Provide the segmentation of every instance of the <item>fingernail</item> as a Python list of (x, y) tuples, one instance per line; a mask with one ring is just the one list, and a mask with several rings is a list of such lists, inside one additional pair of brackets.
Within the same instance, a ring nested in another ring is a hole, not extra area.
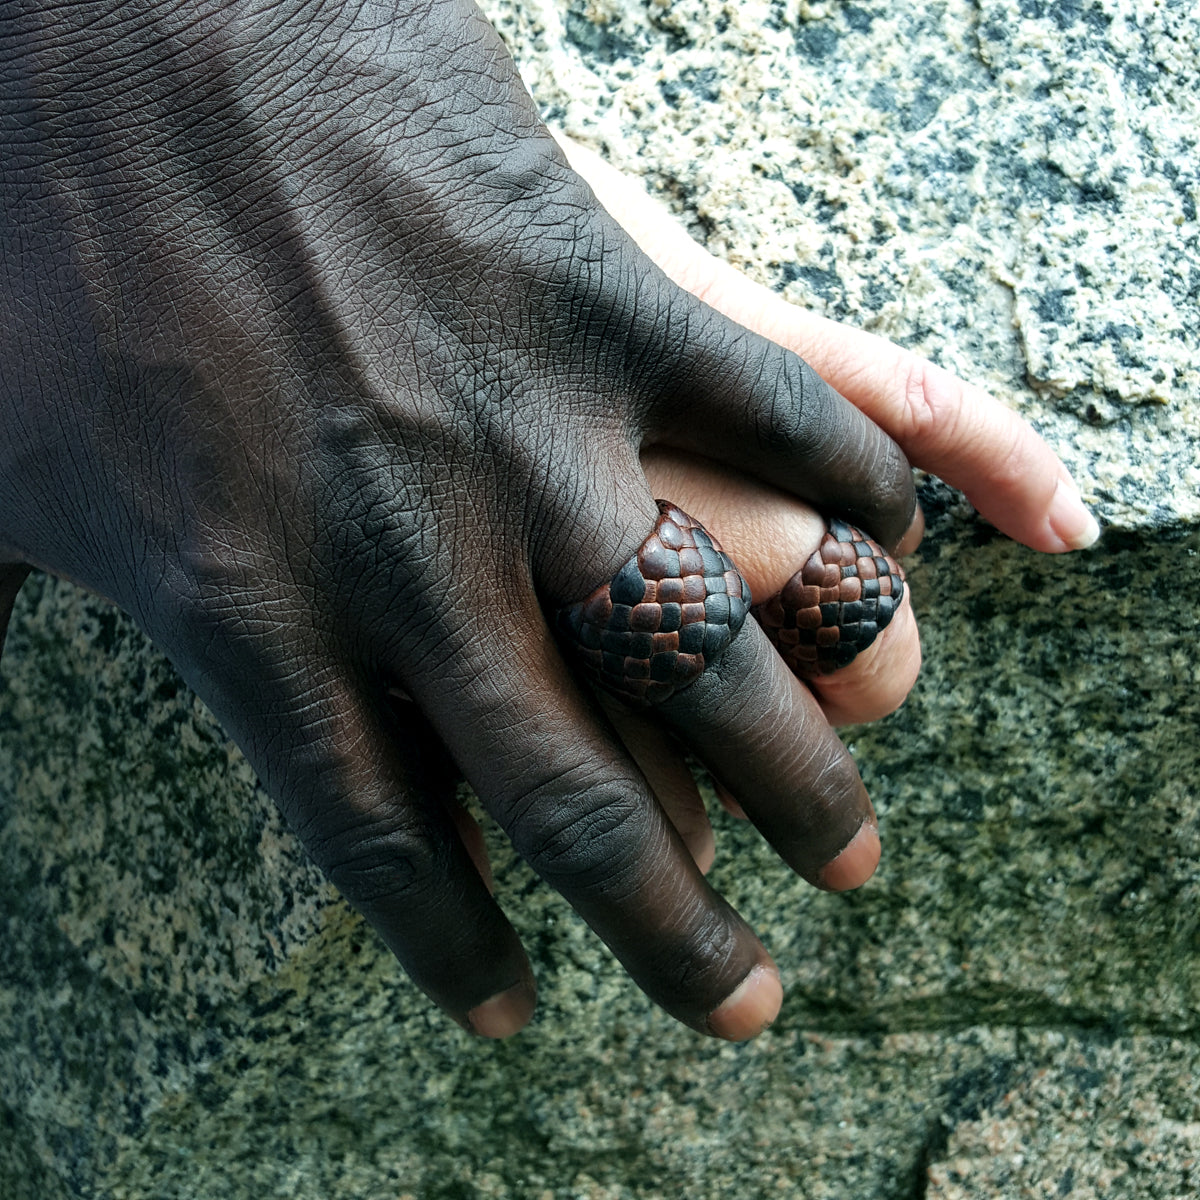
[(838, 855), (821, 870), (818, 877), (820, 886), (828, 890), (841, 891), (859, 887), (873, 875), (880, 859), (881, 847), (877, 829), (874, 823), (865, 821), (853, 838)]
[(895, 549), (895, 555), (897, 558), (909, 556), (918, 548), (924, 536), (926, 526), (923, 510), (919, 503), (915, 509), (913, 517), (908, 529)]
[(732, 1041), (747, 1040), (762, 1032), (773, 1023), (781, 1007), (783, 992), (777, 968), (769, 961), (757, 964), (724, 1002), (708, 1016), (708, 1030), (717, 1037)]
[(532, 987), (522, 981), (468, 1011), (467, 1020), (472, 1031), (485, 1038), (504, 1038), (516, 1033), (527, 1024), (532, 1014), (536, 1000)]
[(1099, 524), (1083, 503), (1073, 483), (1059, 477), (1049, 510), (1048, 519), (1052, 531), (1071, 549), (1081, 550), (1091, 546), (1098, 540), (1101, 531)]

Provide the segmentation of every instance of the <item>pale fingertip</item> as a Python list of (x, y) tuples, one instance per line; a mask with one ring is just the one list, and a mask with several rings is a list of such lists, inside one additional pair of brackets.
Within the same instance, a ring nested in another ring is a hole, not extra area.
[(1094, 545), (1100, 536), (1101, 530), (1097, 520), (1084, 504), (1072, 482), (1059, 476), (1047, 516), (1047, 522), (1052, 532), (1063, 544), (1064, 550), (1082, 550)]
[(778, 970), (773, 962), (768, 959), (758, 963), (723, 1003), (709, 1015), (707, 1022), (708, 1030), (716, 1037), (731, 1041), (743, 1041), (754, 1037), (769, 1028), (776, 1018), (782, 1005), (783, 992)]
[(532, 1016), (536, 1003), (536, 990), (531, 981), (522, 981), (468, 1011), (466, 1018), (471, 1031), (485, 1038), (498, 1039), (508, 1037), (518, 1032), (527, 1025)]
[(876, 825), (865, 821), (848, 845), (829, 863), (820, 872), (818, 878), (819, 886), (826, 890), (835, 891), (851, 890), (862, 885), (874, 874), (881, 857), (881, 845)]
[(688, 848), (701, 874), (708, 875), (715, 861), (715, 840), (710, 826), (706, 831), (687, 840)]
[(906, 700), (918, 678), (922, 661), (920, 637), (914, 613), (906, 595), (893, 620), (872, 645), (865, 650), (848, 666), (810, 681), (810, 685), (828, 721), (835, 727), (877, 721), (897, 710)]
[(715, 793), (722, 806), (728, 814), (736, 819), (744, 821), (749, 820), (748, 816), (740, 803), (726, 787), (714, 779), (712, 785)]

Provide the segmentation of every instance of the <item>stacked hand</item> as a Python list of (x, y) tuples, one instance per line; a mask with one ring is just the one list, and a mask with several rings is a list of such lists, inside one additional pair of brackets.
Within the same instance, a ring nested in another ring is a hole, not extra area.
[(488, 888), (478, 832), (452, 799), (461, 773), (534, 868), (569, 899), (652, 997), (685, 1023), (727, 1038), (751, 1037), (779, 1008), (779, 978), (754, 933), (704, 880), (712, 836), (678, 746), (698, 755), (789, 864), (821, 887), (855, 887), (871, 874), (880, 850), (869, 799), (830, 723), (879, 717), (904, 699), (920, 658), (907, 599), (877, 640), (841, 671), (801, 683), (751, 619), (687, 687), (635, 713), (591, 686), (553, 630), (556, 614), (615, 577), (648, 536), (665, 497), (714, 534), (760, 600), (775, 594), (818, 547), (827, 513), (850, 522), (894, 552), (920, 537), (908, 460), (964, 486), (985, 517), (1040, 551), (1084, 545), (1095, 531), (1054, 454), (1008, 411), (910, 354), (793, 309), (704, 255), (636, 190), (581, 151), (571, 150), (613, 220), (540, 124), (496, 35), (468, 0), (431, 0), (399, 15), (337, 0), (133, 0), (117, 5), (78, 1), (49, 10), (19, 2), (0, 15), (0, 423), (0, 622), (31, 565), (74, 579), (131, 612), (236, 739), (312, 855), (438, 1005), (480, 1034), (503, 1036), (529, 1020), (535, 992), (527, 957)]

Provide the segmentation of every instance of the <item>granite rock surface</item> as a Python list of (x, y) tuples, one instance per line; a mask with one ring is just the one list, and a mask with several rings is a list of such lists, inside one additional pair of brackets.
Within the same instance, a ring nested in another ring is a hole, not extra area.
[(1161, 0), (1009, 0), (825, 3), (506, 0), (490, 7), (549, 118), (647, 180), (709, 246), (796, 301), (910, 344), (1007, 399), (1052, 438), (1108, 529), (1098, 548), (1046, 559), (1000, 538), (937, 480), (922, 489), (931, 532), (907, 568), (927, 666), (900, 713), (847, 735), (881, 816), (886, 858), (874, 882), (855, 895), (820, 895), (789, 875), (750, 830), (715, 811), (718, 885), (760, 931), (782, 968), (789, 998), (774, 1029), (740, 1047), (702, 1041), (653, 1009), (579, 921), (492, 837), (500, 897), (535, 959), (543, 996), (534, 1026), (506, 1044), (479, 1044), (432, 1012), (362, 923), (319, 878), (220, 729), (126, 618), (64, 584), (35, 577), (21, 595), (0, 680), (0, 1191), (5, 1199), (297, 1196), (303, 1200), (493, 1197), (551, 1200), (779, 1195), (847, 1200), (990, 1197), (1187, 1197), (1200, 1193), (1200, 674), (1193, 586), (1200, 588), (1199, 231), (1200, 20), (1190, 3)]

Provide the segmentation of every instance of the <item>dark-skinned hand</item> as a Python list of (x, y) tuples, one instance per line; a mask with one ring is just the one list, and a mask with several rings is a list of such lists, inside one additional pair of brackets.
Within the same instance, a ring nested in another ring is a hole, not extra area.
[[(754, 1034), (778, 1009), (778, 979), (754, 933), (708, 884), (601, 705), (564, 662), (546, 617), (609, 578), (649, 532), (657, 509), (639, 457), (669, 450), (715, 461), (753, 483), (842, 516), (896, 547), (915, 515), (909, 466), (898, 446), (784, 347), (744, 328), (670, 281), (603, 209), (541, 125), (496, 34), (471, 3), (445, 0), (395, 7), (319, 0), (35, 4), (16, 0), (0, 12), (0, 622), (31, 566), (75, 580), (129, 611), (236, 739), (316, 861), (371, 922), (417, 983), (455, 1019), (486, 1035), (510, 1033), (530, 1017), (535, 989), (525, 954), (474, 864), (452, 796), (460, 772), (533, 867), (577, 908), (652, 998), (691, 1027), (732, 1038)], [(810, 691), (788, 674), (756, 625), (749, 621), (718, 666), (655, 711), (657, 723), (705, 759), (796, 870), (827, 887), (860, 883), (874, 864), (846, 871), (874, 818), (857, 773)]]

